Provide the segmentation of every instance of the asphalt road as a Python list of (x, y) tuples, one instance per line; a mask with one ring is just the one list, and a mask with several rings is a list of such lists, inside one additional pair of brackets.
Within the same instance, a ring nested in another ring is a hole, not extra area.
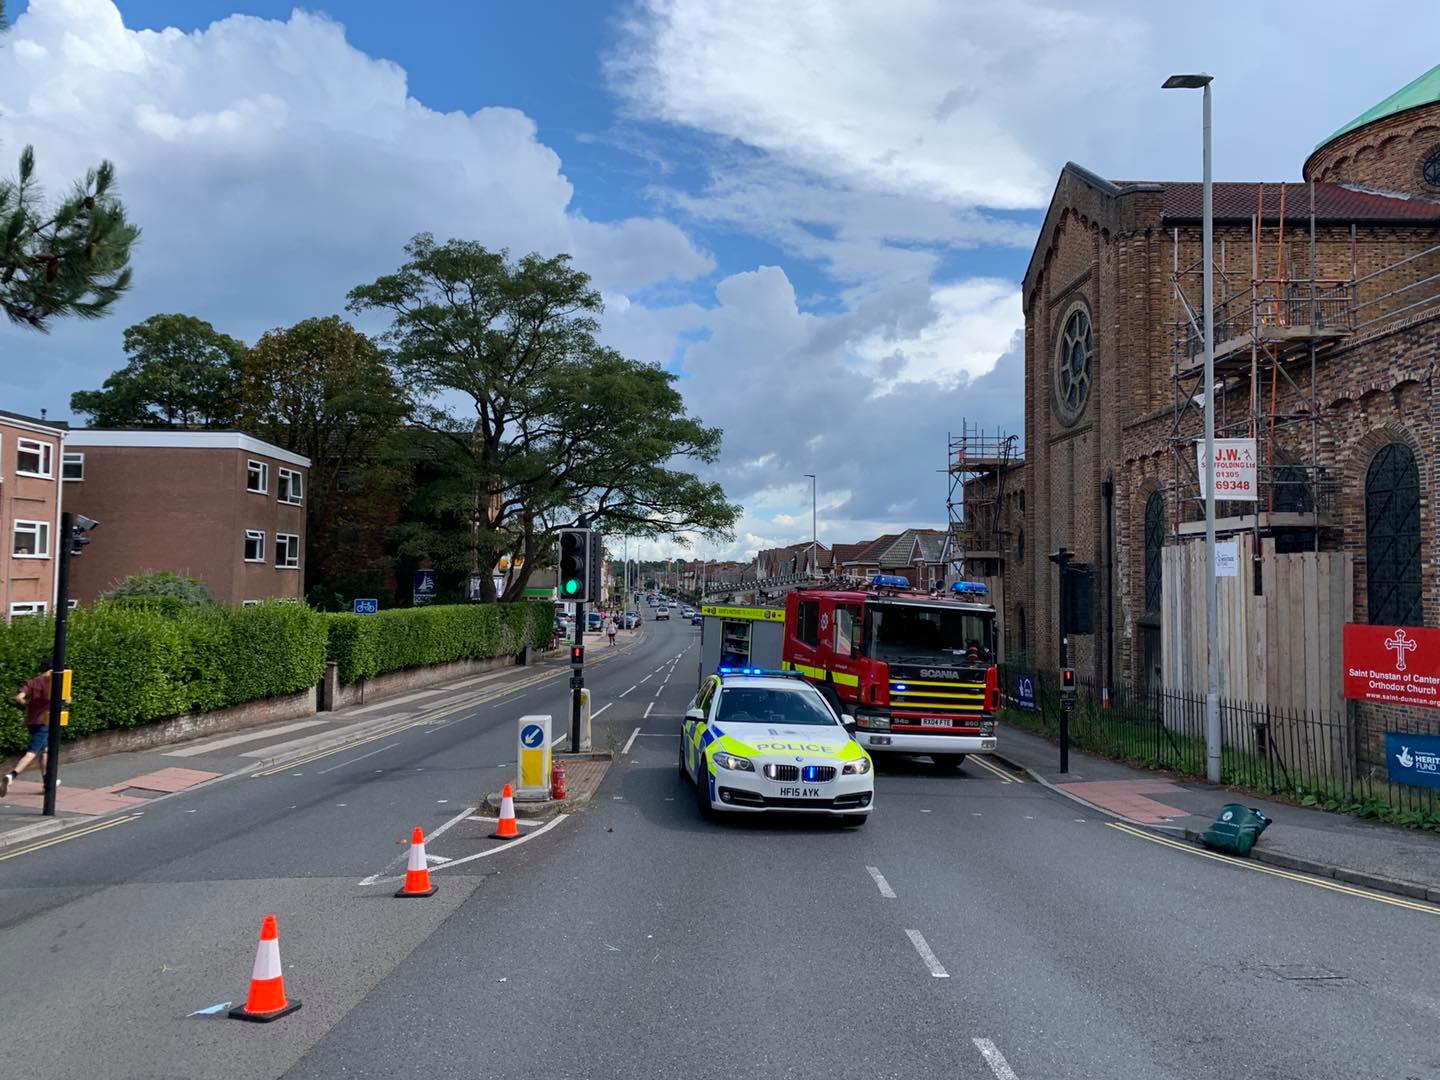
[[(1440, 924), (1433, 913), (1209, 858), (1089, 818), (1073, 803), (971, 760), (958, 775), (940, 775), (914, 759), (881, 769), (875, 818), (861, 831), (805, 820), (702, 824), (676, 769), (678, 718), (695, 685), (695, 630), (649, 622), (645, 643), (593, 671), (597, 740), (622, 750), (595, 802), (522, 846), (488, 857), (484, 823), (456, 822), (429, 847), (456, 865), (435, 868), (441, 892), (428, 901), (393, 901), (393, 875), (410, 825), (443, 826), (513, 757), (514, 719), (523, 712), (565, 713), (563, 681), (396, 736), (274, 775), (230, 782), (152, 807), (143, 819), (0, 865), (0, 1028), (7, 1051), (0, 1074), (33, 1077), (630, 1077), (1293, 1078), (1440, 1077), (1440, 985), (1429, 970)], [(279, 914), (287, 987), (306, 1004), (298, 1013), (265, 1027), (186, 1017), (190, 1011), (243, 995), (261, 915)]]

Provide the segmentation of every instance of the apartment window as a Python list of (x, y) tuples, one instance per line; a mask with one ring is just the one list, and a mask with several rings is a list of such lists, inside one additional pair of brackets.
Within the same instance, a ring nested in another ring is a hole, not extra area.
[(53, 477), (53, 462), (54, 448), (53, 444), (31, 439), (21, 438), (16, 440), (16, 470), (18, 474), (49, 479)]
[(252, 460), (248, 460), (247, 465), (247, 491), (264, 494), (268, 492), (268, 485), (269, 467), (268, 463)]
[(64, 452), (62, 456), (62, 481), (84, 481), (85, 454), (80, 452)]
[(301, 473), (295, 470), (280, 468), (278, 472), (278, 500), (283, 503), (298, 504), (302, 502), (303, 496), (302, 478)]
[(265, 532), (258, 530), (245, 530), (244, 561), (248, 562), (263, 563), (265, 559)]
[(18, 558), (49, 558), (50, 523), (45, 521), (15, 520), (13, 527), (12, 555)]
[(72, 611), (72, 612), (78, 609), (80, 605), (80, 601), (77, 599), (71, 598), (67, 600), (67, 610)]
[(300, 539), (299, 535), (276, 533), (276, 568), (298, 568), (300, 564)]
[(9, 614), (11, 618), (35, 615), (44, 615), (48, 609), (47, 603), (42, 601), (34, 602), (20, 602), (9, 604)]

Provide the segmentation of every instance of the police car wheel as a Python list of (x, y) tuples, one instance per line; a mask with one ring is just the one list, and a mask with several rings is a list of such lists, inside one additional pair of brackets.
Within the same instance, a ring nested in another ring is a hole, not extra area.
[(944, 770), (954, 770), (959, 768), (964, 762), (966, 754), (937, 754), (931, 756), (933, 761), (938, 768)]
[(678, 763), (679, 774), (682, 779), (689, 781), (690, 775), (686, 760), (685, 735), (681, 733)]
[(709, 787), (707, 770), (702, 756), (695, 780), (695, 788), (697, 808), (702, 819), (708, 821), (715, 820), (716, 813), (709, 799)]

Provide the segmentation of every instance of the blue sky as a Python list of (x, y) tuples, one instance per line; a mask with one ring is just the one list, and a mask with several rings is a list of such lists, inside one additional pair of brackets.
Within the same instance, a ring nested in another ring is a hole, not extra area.
[[(842, 542), (944, 520), (943, 440), (964, 419), (1022, 430), (1019, 282), (1059, 167), (1070, 158), (1109, 176), (1191, 179), (1198, 170), (1198, 100), (1157, 90), (1171, 70), (1216, 72), (1217, 175), (1240, 179), (1293, 179), (1313, 142), (1433, 64), (1440, 13), (1389, 0), (1342, 37), (1326, 29), (1346, 8), (1320, 3), (1299, 23), (1281, 8), (1247, 9), (1251, 30), (1238, 38), (1203, 12), (1139, 2), (994, 4), (928, 0), (862, 5), (835, 0), (449, 0), (410, 5), (334, 0), (297, 11), (288, 3), (186, 0), (11, 0), (12, 31), (0, 39), (0, 165), (33, 141), (45, 180), (62, 184), (102, 156), (115, 160), (126, 198), (144, 229), (135, 291), (109, 320), (44, 336), (0, 326), (0, 407), (66, 416), (68, 397), (119, 366), (122, 328), (159, 311), (187, 311), (249, 341), (270, 327), (340, 310), (348, 289), (396, 266), (405, 238), (426, 229), (516, 251), (571, 252), (607, 297), (604, 335), (613, 345), (678, 373), (691, 410), (727, 432), (716, 476), (747, 510), (734, 543), (700, 542), (711, 558), (809, 537), (809, 472), (819, 473), (821, 539)], [(1300, 80), (1274, 61), (1279, 48), (1308, 50), (1324, 80)], [(1382, 31), (1402, 18), (1414, 30), (1399, 39)]]

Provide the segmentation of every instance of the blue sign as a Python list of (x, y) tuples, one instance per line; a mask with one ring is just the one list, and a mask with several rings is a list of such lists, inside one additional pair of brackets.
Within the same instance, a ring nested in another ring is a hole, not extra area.
[(1393, 782), (1407, 785), (1440, 788), (1440, 736), (1415, 735), (1388, 731), (1385, 735), (1385, 748), (1389, 779)]
[(1016, 704), (1020, 709), (1028, 711), (1036, 711), (1037, 707), (1035, 683), (1034, 676), (1027, 673), (1019, 673), (1016, 678)]
[(414, 572), (412, 601), (418, 604), (431, 602), (436, 592), (436, 571), (432, 569), (421, 569)]
[(365, 599), (356, 598), (353, 602), (353, 610), (356, 615), (365, 615), (376, 614), (378, 611), (378, 600), (373, 598)]
[(521, 729), (520, 740), (523, 746), (529, 749), (535, 749), (540, 747), (544, 738), (544, 729), (538, 724), (527, 724)]

